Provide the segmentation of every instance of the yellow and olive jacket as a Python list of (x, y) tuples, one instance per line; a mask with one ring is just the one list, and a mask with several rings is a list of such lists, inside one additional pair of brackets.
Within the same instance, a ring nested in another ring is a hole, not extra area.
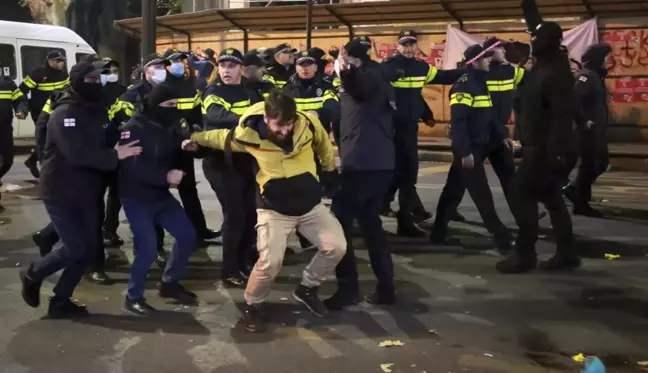
[(311, 114), (300, 112), (294, 126), (292, 146), (283, 148), (268, 140), (266, 124), (264, 120), (264, 102), (252, 105), (242, 116), (238, 125), (233, 130), (219, 129), (192, 134), (191, 138), (201, 146), (228, 151), (249, 153), (256, 159), (259, 170), (256, 178), (260, 191), (260, 197), (257, 204), (259, 208), (272, 210), (284, 215), (299, 216), (306, 214), (321, 201), (321, 186), (318, 179), (314, 152), (319, 158), (323, 171), (335, 171), (335, 159), (332, 146), (327, 133), (318, 119)]

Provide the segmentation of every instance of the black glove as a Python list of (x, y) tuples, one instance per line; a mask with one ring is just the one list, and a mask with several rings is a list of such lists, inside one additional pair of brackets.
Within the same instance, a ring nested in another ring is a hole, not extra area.
[(331, 198), (340, 190), (341, 186), (339, 180), (339, 174), (336, 168), (335, 170), (331, 171), (321, 171), (320, 176), (320, 181), (322, 185), (322, 192), (323, 196)]

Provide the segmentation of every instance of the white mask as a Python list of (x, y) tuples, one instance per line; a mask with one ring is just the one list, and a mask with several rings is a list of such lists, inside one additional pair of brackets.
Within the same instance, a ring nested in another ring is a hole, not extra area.
[(159, 84), (163, 83), (166, 79), (167, 75), (167, 70), (165, 69), (155, 69), (151, 78), (151, 82), (155, 84)]
[(114, 83), (118, 82), (119, 76), (116, 74), (108, 74), (106, 80), (110, 83)]
[(336, 59), (334, 65), (334, 70), (337, 76), (339, 77), (341, 76), (340, 71), (340, 67), (339, 60)]
[(101, 74), (100, 77), (100, 81), (102, 86), (105, 86), (107, 82), (108, 75)]

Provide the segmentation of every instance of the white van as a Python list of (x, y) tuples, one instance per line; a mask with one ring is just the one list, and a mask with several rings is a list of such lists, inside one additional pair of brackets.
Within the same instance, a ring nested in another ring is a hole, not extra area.
[[(82, 57), (89, 54), (95, 54), (94, 50), (77, 34), (68, 28), (57, 26), (5, 21), (0, 21), (0, 66), (9, 67), (9, 74), (18, 86), (27, 74), (44, 63), (47, 54), (52, 51), (58, 51), (66, 56), (68, 70)], [(15, 120), (13, 124), (14, 132), (14, 138), (29, 138), (34, 136), (34, 123), (30, 115), (26, 120)], [(8, 75), (3, 71), (3, 75)]]

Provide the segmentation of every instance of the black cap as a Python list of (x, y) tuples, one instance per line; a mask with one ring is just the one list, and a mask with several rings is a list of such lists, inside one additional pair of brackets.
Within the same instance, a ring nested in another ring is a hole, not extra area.
[(46, 59), (49, 60), (65, 61), (67, 59), (61, 52), (57, 51), (52, 51), (48, 53)]
[(156, 53), (152, 53), (147, 56), (144, 61), (144, 67), (146, 67), (156, 65), (163, 65), (167, 66), (170, 65), (170, 61), (165, 59), (164, 57)]
[(243, 65), (246, 66), (253, 66), (262, 67), (266, 65), (265, 61), (262, 59), (256, 51), (250, 51), (243, 56)]
[(274, 50), (274, 55), (276, 55), (282, 53), (294, 53), (298, 50), (290, 46), (290, 44), (286, 43), (282, 43), (278, 45), (277, 45)]
[(326, 53), (323, 49), (316, 47), (314, 47), (308, 50), (309, 54), (317, 60), (326, 60)]
[(411, 30), (403, 30), (399, 32), (398, 39), (398, 43), (402, 45), (402, 44), (411, 43), (416, 43), (417, 41), (417, 34), (415, 31)]
[(106, 72), (106, 66), (105, 62), (99, 60), (92, 62), (88, 61), (84, 61), (80, 62), (73, 66), (71, 70), (69, 75), (71, 84), (74, 88), (77, 84), (83, 83), (83, 79), (89, 77), (93, 77), (98, 78), (101, 74)]
[(368, 58), (367, 50), (366, 46), (362, 44), (359, 40), (355, 39), (345, 45), (345, 49), (347, 53), (350, 57), (354, 57), (360, 59), (364, 61)]
[(465, 63), (467, 65), (472, 63), (483, 58), (490, 57), (493, 55), (493, 52), (487, 50), (480, 45), (478, 43), (467, 48), (464, 52), (463, 56), (463, 60)]
[(491, 49), (499, 47), (504, 47), (506, 43), (502, 40), (498, 38), (494, 37), (490, 37), (484, 42), (483, 47), (490, 50)]
[(203, 50), (203, 53), (209, 57), (209, 58), (213, 58), (215, 54), (215, 51), (213, 49), (209, 48)]
[(179, 50), (177, 49), (167, 49), (162, 57), (164, 59), (169, 61), (181, 59), (186, 59), (187, 57), (187, 53)]
[(229, 48), (222, 50), (219, 55), (217, 61), (220, 62), (225, 61), (229, 61), (234, 62), (238, 64), (243, 64), (243, 56), (241, 52), (237, 49), (232, 48)]
[(172, 86), (165, 83), (154, 85), (148, 96), (148, 103), (149, 107), (155, 107), (164, 102), (173, 99), (179, 98), (178, 90)]
[(302, 51), (297, 53), (295, 63), (298, 65), (305, 65), (314, 64), (318, 61), (317, 60), (313, 55), (311, 55), (310, 51)]
[[(367, 47), (367, 48), (371, 48), (372, 44), (372, 42), (369, 36), (361, 36), (357, 37), (353, 40), (356, 40)], [(400, 40), (400, 37), (399, 38)]]

